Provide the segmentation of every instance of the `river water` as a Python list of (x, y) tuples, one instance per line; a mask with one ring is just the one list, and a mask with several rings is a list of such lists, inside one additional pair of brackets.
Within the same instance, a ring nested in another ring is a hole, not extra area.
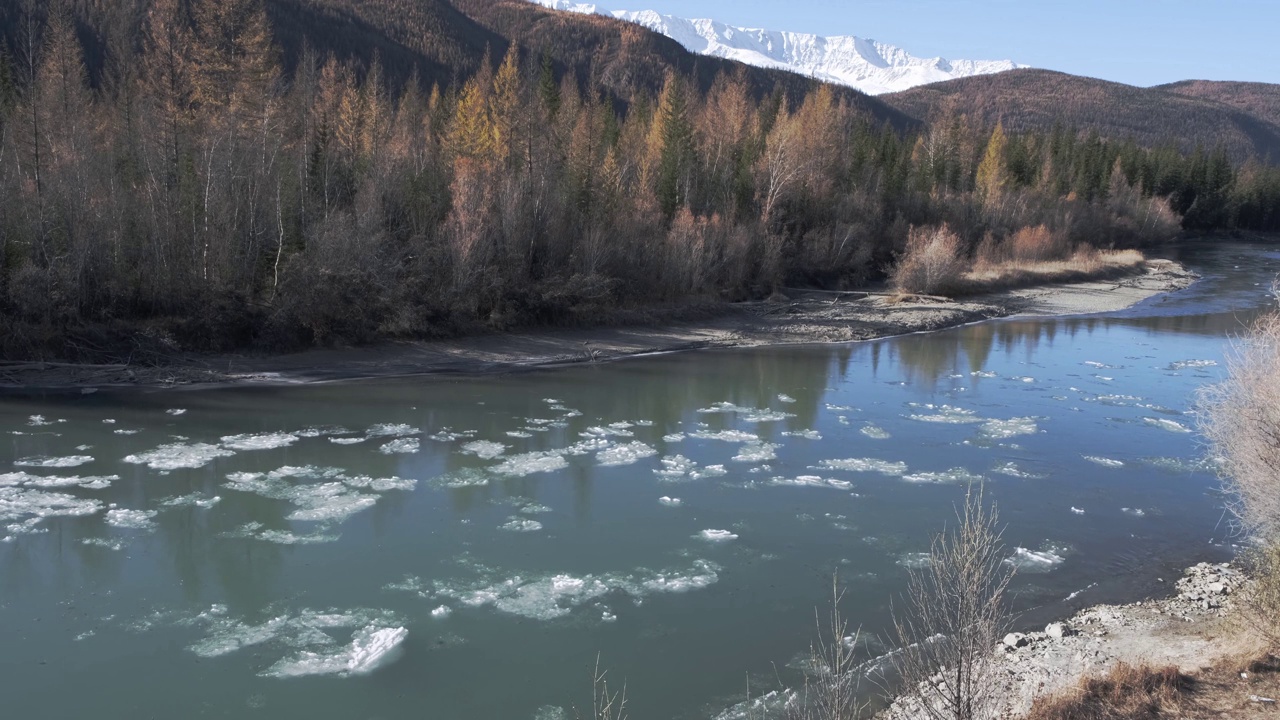
[(869, 635), (883, 630), (907, 569), (953, 512), (969, 480), (980, 477), (1000, 509), (1024, 625), (1092, 604), (1157, 592), (1191, 562), (1229, 558), (1232, 536), (1195, 428), (1194, 392), (1222, 375), (1227, 339), (1271, 301), (1266, 290), (1280, 266), (1280, 253), (1264, 247), (1221, 243), (1187, 246), (1179, 258), (1206, 278), (1184, 291), (1101, 317), (999, 320), (937, 333), (848, 345), (700, 352), (503, 376), (398, 379), (311, 386), (0, 397), (0, 659), (5, 715), (16, 717), (556, 718), (590, 703), (591, 674), (598, 657), (617, 688), (625, 678), (632, 718), (713, 718), (745, 694), (803, 682), (798, 660), (813, 637), (813, 612), (829, 598), (833, 572), (845, 590), (842, 611)]

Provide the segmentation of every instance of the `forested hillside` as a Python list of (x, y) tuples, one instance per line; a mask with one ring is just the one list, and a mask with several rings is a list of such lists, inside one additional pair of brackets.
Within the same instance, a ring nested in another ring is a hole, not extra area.
[[(951, 115), (963, 115), (986, 125), (1001, 121), (1010, 132), (1048, 131), (1057, 126), (1094, 131), (1115, 141), (1131, 140), (1149, 148), (1167, 144), (1189, 153), (1198, 147), (1208, 150), (1221, 146), (1234, 161), (1242, 162), (1250, 158), (1267, 159), (1280, 164), (1280, 114), (1274, 111), (1280, 87), (1254, 84), (1250, 94), (1237, 93), (1239, 84), (1170, 86), (1143, 88), (1044, 70), (1022, 69), (998, 74), (973, 77), (929, 85), (881, 97), (891, 105), (914, 117), (934, 123)], [(1230, 96), (1238, 101), (1223, 102)], [(1251, 96), (1261, 102), (1249, 102)]]
[(0, 348), (6, 357), (155, 358), (180, 350), (293, 347), (606, 320), (619, 309), (765, 296), (784, 283), (850, 287), (885, 273), (915, 226), (948, 224), (971, 253), (1031, 228), (1058, 248), (1125, 246), (1166, 240), (1179, 229), (1280, 229), (1280, 172), (1257, 163), (1237, 166), (1224, 148), (1183, 154), (1174, 133), (1156, 150), (1075, 130), (1025, 131), (953, 112), (925, 127), (859, 93), (689, 54), (667, 39), (615, 20), (555, 13), (517, 0), (406, 2), (391, 0), (150, 0), (16, 4), (0, 2), (8, 38), (0, 70)]

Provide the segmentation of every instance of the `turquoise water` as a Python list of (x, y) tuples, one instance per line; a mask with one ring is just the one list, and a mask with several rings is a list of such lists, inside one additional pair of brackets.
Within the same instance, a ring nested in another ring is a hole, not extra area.
[(1222, 376), (1226, 338), (1264, 306), (1280, 255), (1262, 246), (1224, 245), (1191, 247), (1183, 259), (1207, 278), (1186, 291), (1103, 317), (995, 321), (939, 333), (849, 345), (704, 352), (504, 376), (421, 378), (309, 386), (4, 397), (0, 403), (0, 627), (6, 711), (16, 717), (533, 718), (588, 704), (595, 659), (626, 684), (634, 718), (712, 718), (752, 692), (803, 682), (797, 659), (810, 645), (814, 609), (828, 598), (833, 571), (846, 591), (842, 611), (871, 635), (882, 631), (908, 567), (947, 520), (969, 481), (980, 477), (1002, 512), (1022, 622), (1033, 624), (1081, 606), (1161, 591), (1187, 563), (1230, 557), (1232, 539), (1210, 464), (1203, 460), (1191, 405), (1197, 388)]

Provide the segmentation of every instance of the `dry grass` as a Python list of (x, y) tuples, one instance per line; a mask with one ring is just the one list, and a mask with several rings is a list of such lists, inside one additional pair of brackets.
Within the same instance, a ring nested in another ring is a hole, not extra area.
[(1174, 666), (1158, 667), (1120, 663), (1106, 676), (1083, 678), (1076, 688), (1065, 693), (1036, 700), (1026, 720), (1153, 720), (1177, 715), (1194, 683)]
[(1145, 258), (1141, 252), (1134, 250), (1104, 251), (1082, 248), (1067, 258), (1056, 260), (1024, 260), (1012, 259), (997, 263), (980, 263), (961, 277), (960, 284), (963, 294), (977, 294), (1050, 283), (1074, 282), (1114, 278), (1131, 274), (1144, 266)]

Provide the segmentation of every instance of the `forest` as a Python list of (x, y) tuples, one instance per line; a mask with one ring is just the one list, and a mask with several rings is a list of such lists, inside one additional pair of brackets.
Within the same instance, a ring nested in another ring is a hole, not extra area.
[(743, 70), (720, 67), (708, 85), (670, 68), (658, 89), (620, 97), (593, 73), (579, 75), (539, 48), (512, 43), (447, 83), (412, 73), (403, 82), (390, 81), (377, 52), (367, 61), (320, 51), (305, 38), (286, 54), (262, 0), (152, 0), (106, 40), (87, 42), (82, 14), (71, 3), (28, 4), (0, 58), (0, 356), (84, 361), (238, 349), (275, 350), (400, 338), (429, 338), (526, 326), (606, 323), (623, 311), (768, 296), (782, 285), (850, 288), (886, 276), (915, 227), (948, 225), (968, 254), (1034, 227), (1052, 234), (1063, 247), (1137, 247), (1169, 240), (1181, 232), (1280, 231), (1280, 169), (1257, 159), (1237, 163), (1222, 147), (1183, 152), (1176, 137), (1156, 148), (1069, 127), (1015, 133), (956, 113), (913, 128), (886, 123), (831, 86), (761, 89)]

